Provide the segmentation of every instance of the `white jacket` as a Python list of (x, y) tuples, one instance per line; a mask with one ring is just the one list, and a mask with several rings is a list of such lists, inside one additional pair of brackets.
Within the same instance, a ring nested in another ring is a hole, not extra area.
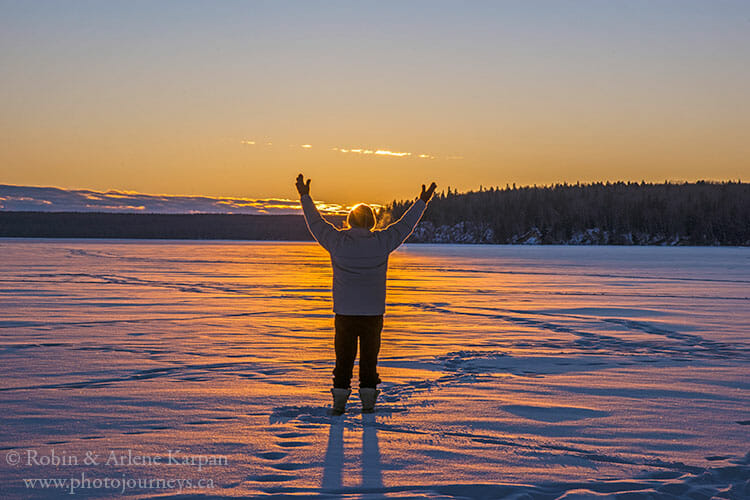
[(333, 309), (335, 313), (345, 315), (382, 315), (385, 311), (387, 265), (389, 254), (402, 244), (412, 232), (423, 214), (427, 204), (420, 199), (413, 203), (400, 219), (383, 230), (372, 231), (356, 227), (344, 230), (337, 229), (321, 216), (309, 195), (302, 195), (301, 200), (302, 209), (309, 229), (313, 236), (330, 253), (333, 270)]

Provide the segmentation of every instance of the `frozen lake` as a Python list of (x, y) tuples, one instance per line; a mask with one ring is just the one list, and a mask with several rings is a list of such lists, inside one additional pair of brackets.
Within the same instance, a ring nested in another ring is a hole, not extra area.
[[(392, 255), (380, 367), (383, 391), (375, 415), (360, 415), (355, 390), (346, 416), (328, 416), (333, 358), (329, 259), (314, 243), (63, 240), (4, 240), (0, 241), (0, 403), (2, 409), (0, 491), (2, 498), (55, 498), (70, 490), (71, 478), (81, 482), (75, 494), (95, 497), (316, 495), (360, 497), (499, 498), (526, 493), (532, 498), (632, 492), (634, 498), (675, 498), (701, 492), (750, 499), (750, 248), (711, 248), (406, 245)], [(24, 484), (24, 479), (67, 479), (58, 488)]]

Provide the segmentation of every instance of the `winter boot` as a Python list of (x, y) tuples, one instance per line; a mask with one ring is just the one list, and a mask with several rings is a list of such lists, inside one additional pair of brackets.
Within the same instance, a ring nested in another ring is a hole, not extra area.
[(345, 409), (346, 403), (351, 393), (351, 389), (337, 388), (332, 388), (331, 390), (333, 397), (333, 405), (332, 410), (334, 414), (340, 415), (344, 413)]
[(359, 393), (362, 405), (362, 413), (373, 413), (377, 397), (380, 391), (374, 388), (360, 388)]

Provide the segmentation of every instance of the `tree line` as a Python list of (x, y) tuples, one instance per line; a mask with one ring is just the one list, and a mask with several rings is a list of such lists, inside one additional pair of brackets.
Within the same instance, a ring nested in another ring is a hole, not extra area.
[[(750, 184), (730, 181), (720, 182), (699, 181), (691, 183), (600, 182), (587, 184), (556, 184), (551, 186), (495, 187), (460, 193), (450, 189), (435, 195), (409, 242), (487, 243), (600, 244), (726, 245), (750, 245)], [(412, 202), (395, 200), (383, 208), (380, 214), (381, 226), (399, 218)]]

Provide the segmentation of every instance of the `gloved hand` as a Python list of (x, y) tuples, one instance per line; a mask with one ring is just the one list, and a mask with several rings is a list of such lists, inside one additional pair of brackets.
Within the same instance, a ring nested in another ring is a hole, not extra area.
[(300, 172), (296, 180), (296, 187), (300, 196), (305, 195), (309, 195), (310, 189), (310, 184), (311, 180), (308, 178), (306, 183), (303, 176)]
[(433, 195), (434, 192), (436, 188), (436, 183), (432, 182), (429, 188), (425, 190), (425, 186), (423, 183), (422, 187), (422, 191), (420, 195), (420, 199), (421, 199), (426, 203), (428, 203)]

